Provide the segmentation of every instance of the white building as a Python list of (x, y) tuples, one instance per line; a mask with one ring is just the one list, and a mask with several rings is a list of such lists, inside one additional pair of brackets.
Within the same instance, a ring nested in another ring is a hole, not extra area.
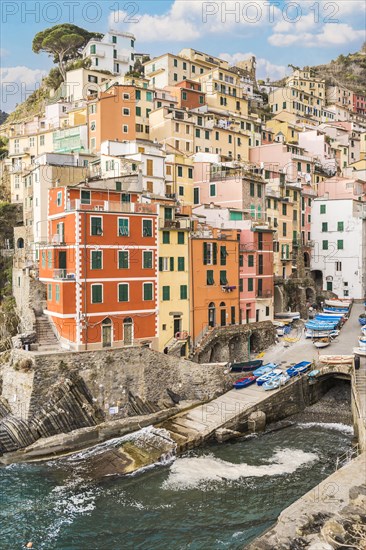
[(330, 175), (334, 175), (337, 171), (337, 162), (333, 151), (329, 142), (326, 138), (325, 131), (321, 132), (316, 129), (299, 132), (298, 139), (299, 146), (310, 152), (312, 156), (316, 157), (316, 162)]
[(134, 64), (135, 36), (131, 33), (109, 30), (101, 39), (97, 38), (91, 39), (83, 50), (83, 58), (91, 58), (91, 69), (99, 71), (108, 71), (112, 74), (124, 74), (133, 69)]
[(312, 203), (311, 226), (311, 233), (314, 245), (312, 249), (311, 262), (311, 270), (322, 272), (323, 290), (333, 291), (340, 298), (364, 299), (365, 295), (366, 255), (366, 207), (364, 203), (351, 199), (327, 199), (323, 197), (314, 199)]
[(69, 102), (73, 102), (82, 100), (94, 95), (107, 89), (108, 85), (112, 78), (112, 75), (108, 75), (97, 71), (83, 68), (67, 71), (66, 75), (65, 90), (64, 94)]

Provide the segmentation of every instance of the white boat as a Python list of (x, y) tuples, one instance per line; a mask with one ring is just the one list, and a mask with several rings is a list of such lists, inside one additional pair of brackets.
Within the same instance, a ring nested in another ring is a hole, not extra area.
[(300, 312), (293, 312), (289, 311), (287, 312), (283, 312), (275, 313), (274, 316), (275, 319), (294, 319), (300, 319)]
[(366, 336), (366, 326), (362, 326), (361, 329), (361, 333), (362, 331), (363, 336)]
[(353, 364), (354, 359), (353, 355), (323, 355), (319, 357), (319, 361), (322, 363), (327, 364)]
[(356, 355), (361, 356), (365, 356), (366, 358), (366, 348), (362, 348), (358, 347), (359, 348), (353, 348), (353, 353)]
[(326, 340), (320, 339), (313, 342), (313, 343), (316, 348), (324, 348), (329, 346), (331, 342), (330, 341), (329, 339)]
[(358, 341), (359, 343), (359, 348), (362, 349), (366, 349), (366, 336), (361, 336)]
[(339, 334), (339, 330), (319, 331), (308, 329), (307, 329), (305, 333), (305, 338), (322, 338), (329, 337), (334, 338), (338, 336)]
[(351, 305), (352, 301), (353, 300), (341, 299), (327, 299), (323, 301), (326, 306), (337, 307), (348, 307)]
[(263, 387), (265, 391), (276, 389), (284, 385), (290, 380), (290, 376), (287, 373), (283, 373), (269, 380), (263, 384)]

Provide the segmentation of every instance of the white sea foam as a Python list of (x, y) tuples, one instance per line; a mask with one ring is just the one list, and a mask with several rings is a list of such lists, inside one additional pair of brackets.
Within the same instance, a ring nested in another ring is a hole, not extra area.
[(320, 427), (320, 428), (336, 430), (346, 434), (351, 434), (351, 436), (354, 432), (354, 431), (352, 426), (340, 423), (331, 423), (311, 422), (308, 422), (304, 423), (298, 423), (297, 425), (301, 428), (305, 428)]
[(292, 473), (304, 465), (317, 460), (318, 455), (297, 449), (290, 449), (286, 448), (275, 451), (273, 456), (264, 464), (256, 466), (244, 463), (236, 464), (222, 460), (211, 455), (189, 458), (178, 458), (171, 467), (169, 477), (163, 483), (163, 489), (176, 490), (183, 490), (201, 487), (204, 488), (206, 484), (214, 482), (221, 482), (232, 481), (243, 478), (283, 475)]

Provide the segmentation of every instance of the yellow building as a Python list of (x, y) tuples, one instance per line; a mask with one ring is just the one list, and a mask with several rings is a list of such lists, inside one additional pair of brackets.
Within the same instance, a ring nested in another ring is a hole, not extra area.
[(207, 106), (235, 113), (244, 117), (248, 117), (248, 100), (243, 97), (243, 84), (239, 75), (232, 71), (221, 68), (215, 68), (210, 71), (196, 77), (195, 80), (201, 84), (202, 92), (206, 93)]
[(187, 356), (189, 349), (188, 345), (190, 332), (189, 299), (189, 257), (188, 250), (190, 223), (189, 217), (176, 218), (175, 208), (170, 206), (160, 207), (159, 226), (159, 314), (158, 318), (159, 350), (172, 354)]
[(298, 137), (299, 133), (304, 129), (294, 122), (292, 122), (279, 119), (275, 117), (274, 118), (266, 122), (266, 128), (272, 131), (274, 135), (274, 139), (279, 138), (282, 134), (284, 142), (289, 143), (298, 143)]
[(167, 155), (165, 163), (165, 171), (166, 193), (168, 196), (172, 196), (184, 205), (193, 205), (193, 196), (194, 168), (193, 157), (187, 157), (183, 155), (174, 153)]

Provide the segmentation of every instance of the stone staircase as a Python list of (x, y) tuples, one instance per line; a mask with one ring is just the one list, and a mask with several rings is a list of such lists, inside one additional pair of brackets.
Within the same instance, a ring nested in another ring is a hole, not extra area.
[(43, 351), (61, 350), (59, 342), (56, 336), (53, 331), (50, 321), (46, 315), (41, 315), (36, 318), (36, 331), (38, 347), (38, 350)]

